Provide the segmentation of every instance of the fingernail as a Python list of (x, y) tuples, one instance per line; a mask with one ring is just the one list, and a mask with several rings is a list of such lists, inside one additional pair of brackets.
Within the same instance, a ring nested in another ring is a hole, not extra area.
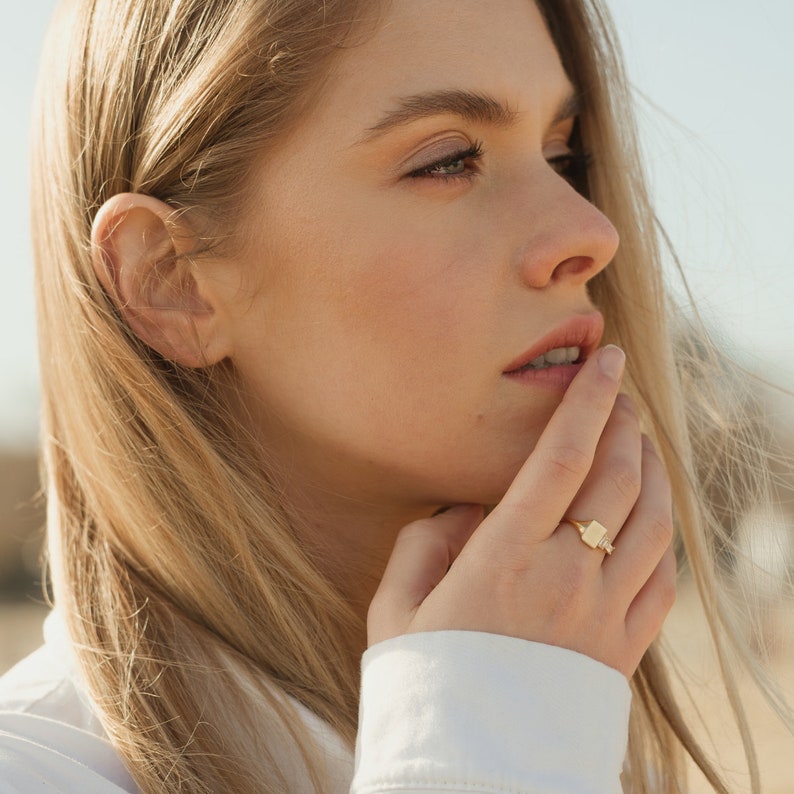
[(623, 372), (625, 361), (625, 354), (622, 349), (614, 345), (608, 345), (599, 351), (598, 362), (600, 367), (603, 372), (615, 381), (619, 381)]

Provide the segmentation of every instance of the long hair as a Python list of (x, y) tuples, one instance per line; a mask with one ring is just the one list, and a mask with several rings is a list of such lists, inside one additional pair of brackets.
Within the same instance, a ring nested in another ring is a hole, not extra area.
[[(604, 340), (618, 342), (627, 352), (627, 389), (632, 393), (664, 459), (673, 490), (679, 551), (690, 568), (703, 606), (723, 682), (745, 750), (753, 791), (760, 792), (760, 778), (748, 723), (740, 700), (733, 662), (738, 657), (785, 720), (791, 722), (791, 715), (756, 659), (735, 619), (734, 600), (717, 574), (717, 555), (735, 544), (721, 520), (733, 505), (722, 504), (723, 515), (717, 515), (708, 498), (708, 480), (699, 469), (708, 455), (709, 466), (717, 467), (737, 507), (743, 502), (765, 499), (768, 483), (764, 472), (765, 454), (749, 422), (745, 422), (723, 380), (725, 361), (718, 355), (701, 323), (688, 329), (675, 322), (676, 310), (667, 293), (662, 276), (660, 242), (668, 242), (653, 213), (641, 164), (629, 87), (622, 66), (620, 49), (606, 10), (597, 3), (573, 0), (541, 0), (540, 4), (563, 60), (584, 101), (583, 137), (596, 156), (588, 177), (590, 197), (619, 230), (621, 246), (610, 267), (591, 282), (593, 299), (608, 321)], [(728, 792), (725, 784), (701, 748), (676, 703), (670, 679), (676, 671), (675, 656), (660, 639), (649, 648), (631, 682), (634, 695), (624, 787), (633, 794), (682, 791), (686, 752), (717, 792)], [(708, 419), (717, 431), (708, 438), (701, 430)], [(750, 613), (755, 606), (747, 599), (743, 606)]]
[[(132, 334), (93, 273), (90, 255), (90, 226), (99, 207), (114, 194), (129, 191), (149, 194), (205, 222), (209, 247), (219, 230), (228, 231), (247, 198), (247, 167), (288, 132), (321, 84), (333, 57), (379, 3), (333, 0), (69, 0), (53, 22), (41, 73), (33, 157), (33, 225), (43, 397), (42, 433), (48, 502), (49, 545), (55, 597), (68, 622), (85, 679), (110, 738), (144, 792), (282, 791), (301, 774), (313, 790), (327, 790), (327, 769), (297, 710), (304, 708), (329, 724), (352, 747), (357, 724), (358, 668), (349, 648), (363, 645), (364, 626), (297, 537), (261, 453), (223, 400), (234, 375), (225, 364), (191, 370), (160, 358)], [(698, 493), (686, 412), (697, 402), (684, 386), (673, 351), (655, 227), (634, 141), (629, 98), (609, 20), (597, 0), (540, 0), (539, 5), (584, 106), (579, 127), (584, 144), (597, 155), (588, 178), (588, 194), (618, 228), (623, 244), (613, 263), (592, 282), (592, 296), (607, 318), (606, 337), (627, 349), (628, 382), (671, 473), (680, 530), (727, 677), (726, 640), (742, 645), (717, 597), (713, 550), (715, 533)], [(720, 792), (725, 790), (684, 723), (668, 682), (663, 652), (654, 644), (636, 674), (625, 787), (632, 792), (678, 792), (684, 778), (684, 752), (692, 756)], [(745, 727), (732, 679), (726, 687)]]

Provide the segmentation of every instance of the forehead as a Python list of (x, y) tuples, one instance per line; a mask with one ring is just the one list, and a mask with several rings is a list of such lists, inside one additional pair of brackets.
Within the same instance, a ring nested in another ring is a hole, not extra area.
[(531, 0), (404, 0), (389, 0), (373, 30), (355, 45), (341, 52), (334, 64), (313, 115), (325, 116), (324, 123), (367, 127), (401, 97), (444, 89), (457, 89), (492, 96), (518, 112), (541, 117), (548, 114), (548, 107), (557, 105), (572, 89), (538, 8)]

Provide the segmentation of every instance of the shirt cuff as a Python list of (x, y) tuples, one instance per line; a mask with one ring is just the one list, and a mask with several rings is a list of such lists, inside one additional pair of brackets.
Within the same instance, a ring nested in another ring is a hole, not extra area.
[(404, 635), (372, 646), (362, 660), (362, 687), (355, 777), (350, 791), (356, 794), (383, 792), (466, 791), (559, 794), (618, 794), (622, 791), (619, 779), (626, 749), (631, 692), (623, 674), (584, 655), (561, 648), (499, 635), (461, 631), (441, 631)]

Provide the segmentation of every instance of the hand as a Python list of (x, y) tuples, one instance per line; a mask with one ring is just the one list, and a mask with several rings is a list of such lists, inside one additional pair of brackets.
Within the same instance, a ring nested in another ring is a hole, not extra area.
[[(671, 548), (672, 526), (671, 493), (666, 473), (648, 438), (642, 435), (630, 399), (618, 394), (623, 358), (621, 351), (608, 346), (590, 359), (573, 381), (538, 442), (502, 500), (484, 520), (481, 506), (460, 504), (436, 516), (411, 523), (401, 530), (368, 615), (369, 644), (407, 633), (448, 629), (480, 631), (512, 636), (567, 648), (587, 655), (631, 676), (675, 601), (675, 559)], [(610, 556), (583, 544), (575, 527), (562, 520), (565, 515), (582, 521), (594, 518), (609, 529), (616, 551)]]

